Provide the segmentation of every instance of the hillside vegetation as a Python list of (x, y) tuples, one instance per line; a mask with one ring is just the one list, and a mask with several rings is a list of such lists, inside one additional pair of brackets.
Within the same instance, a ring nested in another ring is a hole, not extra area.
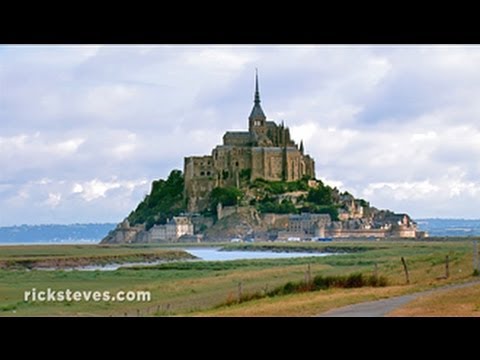
[(146, 195), (142, 202), (140, 202), (136, 209), (129, 214), (128, 219), (131, 225), (142, 224), (146, 224), (146, 230), (150, 229), (154, 224), (165, 224), (168, 218), (178, 215), (186, 210), (185, 201), (183, 194), (184, 182), (183, 173), (179, 170), (172, 170), (166, 181), (162, 179), (153, 181), (152, 185), (152, 189), (149, 195)]
[[(306, 177), (300, 180), (291, 182), (279, 181), (269, 181), (262, 179), (257, 179), (252, 182), (242, 181), (241, 189), (234, 187), (216, 187), (211, 191), (208, 208), (201, 212), (207, 216), (216, 216), (216, 207), (220, 203), (224, 206), (240, 205), (253, 207), (260, 213), (297, 214), (304, 212), (329, 214), (334, 221), (338, 219), (339, 209), (344, 208), (349, 201), (355, 200), (353, 196), (346, 192), (341, 193), (338, 189), (325, 184), (321, 180), (317, 180), (317, 184), (314, 188), (307, 185), (309, 179)], [(153, 182), (151, 191), (139, 204), (136, 209), (129, 214), (128, 219), (131, 225), (145, 224), (147, 230), (156, 224), (165, 224), (170, 217), (177, 216), (186, 211), (186, 200), (184, 196), (184, 178), (181, 170), (173, 170), (166, 180), (160, 179)], [(369, 205), (365, 200), (360, 200), (367, 209)]]

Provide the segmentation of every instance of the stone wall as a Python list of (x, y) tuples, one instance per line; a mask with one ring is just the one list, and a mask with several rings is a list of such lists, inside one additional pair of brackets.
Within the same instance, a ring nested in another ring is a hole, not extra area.
[(343, 229), (329, 229), (324, 232), (327, 237), (338, 238), (361, 237), (367, 238), (372, 237), (381, 238), (385, 238), (389, 232), (388, 230), (380, 229), (351, 229), (347, 230)]
[(271, 229), (287, 229), (289, 224), (289, 214), (278, 214), (269, 213), (261, 215), (262, 220), (266, 227), (270, 228)]
[(125, 244), (141, 242), (144, 243), (149, 242), (149, 238), (145, 231), (145, 227), (142, 225), (130, 226), (128, 221), (124, 220), (122, 223), (118, 224), (116, 228), (109, 233), (101, 242), (103, 244)]

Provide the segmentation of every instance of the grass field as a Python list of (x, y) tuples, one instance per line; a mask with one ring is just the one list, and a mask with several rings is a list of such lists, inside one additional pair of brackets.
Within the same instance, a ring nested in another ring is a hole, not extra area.
[(90, 265), (99, 265), (111, 263), (122, 263), (161, 260), (172, 260), (193, 258), (190, 255), (182, 251), (164, 249), (148, 246), (135, 246), (87, 245), (54, 245), (50, 246), (40, 245), (31, 245), (25, 246), (0, 246), (0, 269), (26, 269), (51, 267), (60, 268)]
[(480, 317), (480, 284), (466, 288), (443, 291), (439, 293), (422, 297), (403, 307), (387, 315), (389, 316), (432, 316), (436, 317), (440, 316), (457, 317), (457, 316)]
[[(0, 270), (0, 316), (51, 315), (151, 316), (155, 315), (208, 316), (310, 316), (332, 308), (357, 302), (388, 297), (444, 285), (449, 283), (466, 281), (472, 279), (472, 241), (438, 242), (407, 241), (403, 242), (377, 241), (285, 244), (250, 244), (248, 250), (261, 250), (274, 245), (277, 250), (336, 251), (344, 254), (334, 256), (262, 260), (239, 260), (224, 262), (175, 262), (162, 264), (148, 268), (121, 269), (109, 272), (57, 271), (28, 270), (20, 265)], [(380, 288), (367, 287), (350, 289), (332, 289), (270, 297), (226, 306), (221, 305), (227, 302), (234, 303), (240, 292), (244, 294), (267, 291), (291, 281), (302, 281), (308, 268), (312, 275), (344, 275), (359, 272), (370, 276), (377, 264), (379, 274), (388, 278), (389, 286)], [(107, 259), (112, 256), (128, 259), (137, 259), (148, 254), (160, 254), (168, 249), (163, 246), (96, 246), (88, 245), (56, 246), (32, 246), (0, 247), (0, 261), (16, 261), (20, 259), (41, 259), (55, 257), (97, 257)], [(94, 290), (115, 292), (121, 290), (145, 290), (151, 292), (152, 301), (127, 303), (111, 302), (23, 302), (23, 292), (33, 288), (39, 290), (49, 288), (56, 290)], [(410, 274), (410, 284), (406, 285), (400, 257), (406, 258)], [(446, 254), (450, 260), (450, 277), (444, 280)]]

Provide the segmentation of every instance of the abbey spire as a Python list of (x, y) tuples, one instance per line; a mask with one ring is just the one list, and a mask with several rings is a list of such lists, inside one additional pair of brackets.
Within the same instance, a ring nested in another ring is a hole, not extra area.
[(255, 105), (259, 105), (261, 101), (260, 100), (260, 96), (258, 82), (258, 70), (256, 67), (256, 71), (255, 88), (255, 96), (254, 101)]
[(265, 121), (266, 117), (261, 107), (260, 102), (261, 102), (260, 97), (258, 78), (258, 71), (256, 68), (255, 84), (255, 88), (254, 105), (250, 115), (249, 118), (250, 121)]

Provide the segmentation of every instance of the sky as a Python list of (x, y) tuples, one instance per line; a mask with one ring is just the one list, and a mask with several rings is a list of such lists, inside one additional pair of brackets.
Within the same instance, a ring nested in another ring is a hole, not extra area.
[(149, 191), (152, 180), (167, 177), (171, 169), (183, 169), (184, 156), (209, 154), (227, 130), (246, 130), (253, 101), (255, 68), (258, 68), (262, 106), (267, 118), (288, 125), (295, 141), (304, 140), (305, 149), (315, 160), (317, 178), (366, 200), (376, 207), (409, 214), (414, 218), (479, 218), (480, 194), (480, 46), (333, 46), (146, 46), (136, 45), (14, 46), (0, 45), (0, 226), (23, 224), (102, 222), (120, 222)]

